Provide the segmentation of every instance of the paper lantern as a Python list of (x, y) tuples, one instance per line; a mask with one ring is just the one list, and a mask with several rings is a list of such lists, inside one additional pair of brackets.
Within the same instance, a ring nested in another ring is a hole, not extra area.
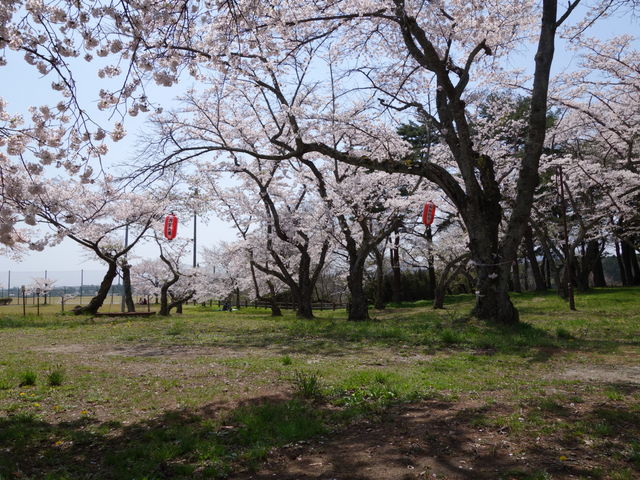
[(178, 218), (172, 213), (172, 214), (166, 216), (164, 226), (164, 235), (167, 240), (172, 240), (176, 237), (177, 233), (178, 222)]
[(427, 226), (431, 225), (435, 219), (436, 207), (435, 203), (430, 202), (426, 202), (423, 209), (422, 222)]

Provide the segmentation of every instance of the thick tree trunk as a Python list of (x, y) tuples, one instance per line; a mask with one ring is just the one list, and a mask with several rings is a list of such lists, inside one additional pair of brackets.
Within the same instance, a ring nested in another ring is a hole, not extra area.
[(166, 283), (162, 285), (160, 292), (160, 307), (158, 315), (163, 316), (169, 316), (170, 314), (169, 304), (168, 297), (168, 290), (171, 284)]
[(299, 318), (310, 319), (314, 318), (312, 306), (312, 289), (307, 287), (309, 285), (301, 285), (297, 290), (297, 292), (293, 295), (295, 296), (296, 310), (296, 316)]
[(378, 248), (374, 249), (374, 254), (376, 262), (375, 283), (375, 293), (374, 308), (380, 310), (385, 309), (384, 294), (384, 250), (379, 252)]
[[(594, 287), (605, 287), (607, 286), (603, 268), (602, 263), (602, 251), (599, 247), (598, 251), (598, 255), (594, 265), (593, 274)], [(603, 241), (603, 248), (605, 246)]]
[(271, 317), (281, 317), (282, 313), (281, 309), (276, 299), (276, 294), (275, 289), (271, 281), (267, 281), (268, 286), (270, 295), (269, 300), (271, 311)]
[(478, 277), (476, 285), (476, 305), (472, 313), (480, 319), (495, 323), (508, 324), (515, 324), (519, 322), (519, 316), (518, 312), (513, 305), (508, 294), (507, 286), (510, 272), (510, 265), (494, 265), (490, 263), (495, 261), (486, 258), (476, 262), (476, 269)]
[(280, 307), (276, 301), (275, 300), (271, 300), (270, 302), (271, 314), (272, 317), (282, 317), (283, 315)]
[(312, 306), (313, 291), (314, 285), (310, 276), (311, 259), (308, 253), (301, 253), (298, 269), (298, 282), (294, 285), (289, 285), (295, 298), (296, 306), (296, 317), (308, 319), (314, 318)]
[(519, 314), (511, 302), (508, 293), (508, 287), (513, 259), (505, 258), (499, 254), (499, 226), (502, 215), (499, 203), (489, 201), (483, 204), (483, 208), (476, 208), (484, 213), (484, 218), (471, 212), (468, 228), (470, 241), (469, 246), (471, 257), (476, 267), (477, 276), (476, 285), (476, 303), (472, 314), (480, 319), (494, 323), (507, 324), (514, 324), (519, 322)]
[(76, 306), (73, 311), (77, 315), (87, 314), (92, 315), (96, 314), (106, 298), (112, 285), (113, 281), (117, 275), (117, 265), (116, 261), (108, 263), (108, 270), (101, 283), (97, 293), (86, 306)]
[(391, 285), (392, 289), (392, 302), (399, 303), (402, 299), (402, 295), (401, 274), (399, 254), (399, 245), (400, 239), (399, 232), (395, 231), (394, 234), (394, 239), (393, 244), (390, 250), (390, 260), (392, 272), (392, 281)]
[[(158, 315), (163, 316), (170, 316), (170, 310), (177, 304), (175, 303), (170, 304), (169, 299), (169, 288), (176, 283), (179, 279), (179, 274), (178, 276), (174, 270), (173, 277), (162, 285), (160, 289), (160, 307)], [(167, 263), (167, 262), (161, 254), (161, 259)], [(177, 313), (181, 313), (181, 310), (177, 312)]]
[(127, 312), (135, 312), (135, 305), (133, 300), (132, 291), (130, 271), (130, 265), (125, 261), (122, 266), (123, 288), (123, 293)]
[(444, 303), (446, 292), (447, 284), (441, 283), (436, 286), (434, 293), (433, 308), (436, 309), (444, 309)]
[(369, 319), (368, 310), (368, 302), (363, 288), (364, 268), (364, 262), (357, 258), (355, 261), (351, 261), (347, 280), (350, 296), (350, 306), (348, 314), (348, 321), (361, 321)]

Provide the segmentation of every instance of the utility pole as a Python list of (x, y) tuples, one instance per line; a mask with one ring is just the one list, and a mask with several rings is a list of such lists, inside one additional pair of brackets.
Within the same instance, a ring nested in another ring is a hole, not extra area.
[[(122, 289), (120, 293), (121, 293), (121, 313), (124, 313), (125, 311), (126, 302), (124, 289)], [(126, 224), (125, 227), (125, 235), (124, 248), (126, 249), (128, 245), (128, 224)], [(123, 259), (123, 260), (126, 264), (127, 261), (126, 254)], [(124, 286), (124, 281), (123, 284)]]
[(197, 264), (197, 250), (196, 235), (196, 231), (197, 223), (196, 225), (197, 218), (197, 214), (195, 210), (194, 209), (193, 220), (193, 268), (196, 268)]

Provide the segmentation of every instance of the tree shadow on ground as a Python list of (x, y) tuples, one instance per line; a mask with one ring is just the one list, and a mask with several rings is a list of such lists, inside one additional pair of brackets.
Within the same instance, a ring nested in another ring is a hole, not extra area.
[(213, 403), (195, 411), (183, 410), (167, 412), (159, 417), (129, 425), (112, 422), (99, 422), (91, 418), (82, 418), (71, 422), (49, 423), (31, 416), (20, 415), (6, 417), (0, 420), (0, 479), (17, 479), (161, 479), (224, 478), (231, 470), (255, 465), (270, 448), (317, 435), (324, 431), (321, 415), (302, 402), (276, 395), (246, 401), (229, 410), (229, 404)]
[[(475, 399), (455, 403), (431, 399), (414, 405), (393, 407), (376, 420), (371, 415), (346, 425), (335, 420), (341, 418), (335, 407), (275, 395), (248, 400), (240, 404), (212, 403), (199, 409), (170, 411), (158, 417), (128, 425), (85, 418), (70, 422), (49, 423), (32, 416), (18, 415), (0, 419), (0, 479), (96, 479), (100, 480), (221, 478), (301, 480), (315, 478), (347, 478), (351, 480), (370, 480), (424, 478), (434, 474), (453, 480), (509, 478), (532, 479), (535, 472), (545, 472), (557, 479), (590, 475), (598, 469), (609, 471), (626, 469), (640, 475), (640, 447), (634, 439), (640, 438), (640, 412), (636, 406), (618, 402), (605, 403), (592, 401), (581, 404), (579, 409), (548, 402), (536, 402), (522, 406), (518, 413), (528, 423), (530, 414), (542, 416), (543, 426), (537, 423), (525, 424), (532, 431), (518, 432), (486, 419), (515, 413), (514, 407), (498, 403), (484, 404)], [(637, 393), (637, 386), (621, 383), (608, 386), (629, 395)], [(554, 427), (542, 436), (536, 432), (547, 424)]]
[[(465, 408), (459, 405), (438, 401), (427, 401), (416, 405), (394, 409), (379, 423), (361, 423), (321, 441), (298, 444), (281, 449), (257, 472), (241, 472), (230, 477), (235, 480), (264, 480), (276, 478), (281, 480), (333, 479), (366, 480), (444, 478), (449, 480), (530, 479), (598, 478), (599, 472), (625, 472), (633, 478), (640, 473), (640, 453), (630, 453), (629, 447), (640, 432), (640, 414), (629, 408), (592, 406), (571, 420), (565, 429), (541, 441), (535, 436), (511, 433), (508, 428), (487, 425), (477, 420), (491, 414), (510, 413), (510, 408), (500, 405)], [(575, 442), (580, 436), (599, 435), (603, 440), (605, 447), (589, 447), (583, 442)], [(587, 425), (595, 426), (585, 434), (579, 430)], [(625, 458), (619, 455), (624, 451), (629, 452)]]

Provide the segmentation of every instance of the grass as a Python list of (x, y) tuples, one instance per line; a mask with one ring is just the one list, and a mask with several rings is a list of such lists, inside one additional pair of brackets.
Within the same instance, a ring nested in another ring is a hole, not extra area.
[[(428, 399), (449, 403), (480, 402), (482, 408), (470, 407), (465, 420), (470, 427), (499, 432), (524, 446), (540, 437), (560, 448), (587, 448), (597, 467), (620, 478), (640, 476), (640, 394), (637, 384), (625, 380), (624, 371), (639, 364), (640, 289), (605, 289), (577, 297), (578, 311), (572, 312), (553, 294), (530, 293), (513, 295), (524, 323), (511, 327), (488, 325), (463, 315), (471, 309), (471, 296), (451, 296), (446, 311), (433, 311), (427, 302), (392, 305), (369, 322), (347, 323), (344, 311), (318, 312), (315, 320), (297, 320), (288, 311), (283, 318), (272, 318), (267, 310), (250, 308), (231, 313), (189, 306), (182, 317), (97, 320), (48, 312), (56, 306), (47, 306), (40, 317), (8, 313), (16, 306), (0, 307), (0, 478), (222, 478), (238, 468), (255, 468), (273, 448), (341, 429), (360, 419), (380, 418), (396, 405)], [(545, 478), (551, 474), (514, 470), (512, 478)]]
[(64, 378), (64, 369), (58, 366), (49, 372), (47, 378), (49, 386), (55, 387), (57, 386), (61, 386), (63, 382)]
[(37, 375), (34, 371), (30, 370), (25, 370), (27, 371), (22, 372), (20, 376), (20, 381), (19, 385), (20, 387), (27, 386), (34, 386), (36, 383), (37, 379)]
[(294, 393), (301, 398), (309, 400), (318, 400), (323, 397), (323, 388), (319, 372), (310, 372), (296, 371), (291, 381)]

